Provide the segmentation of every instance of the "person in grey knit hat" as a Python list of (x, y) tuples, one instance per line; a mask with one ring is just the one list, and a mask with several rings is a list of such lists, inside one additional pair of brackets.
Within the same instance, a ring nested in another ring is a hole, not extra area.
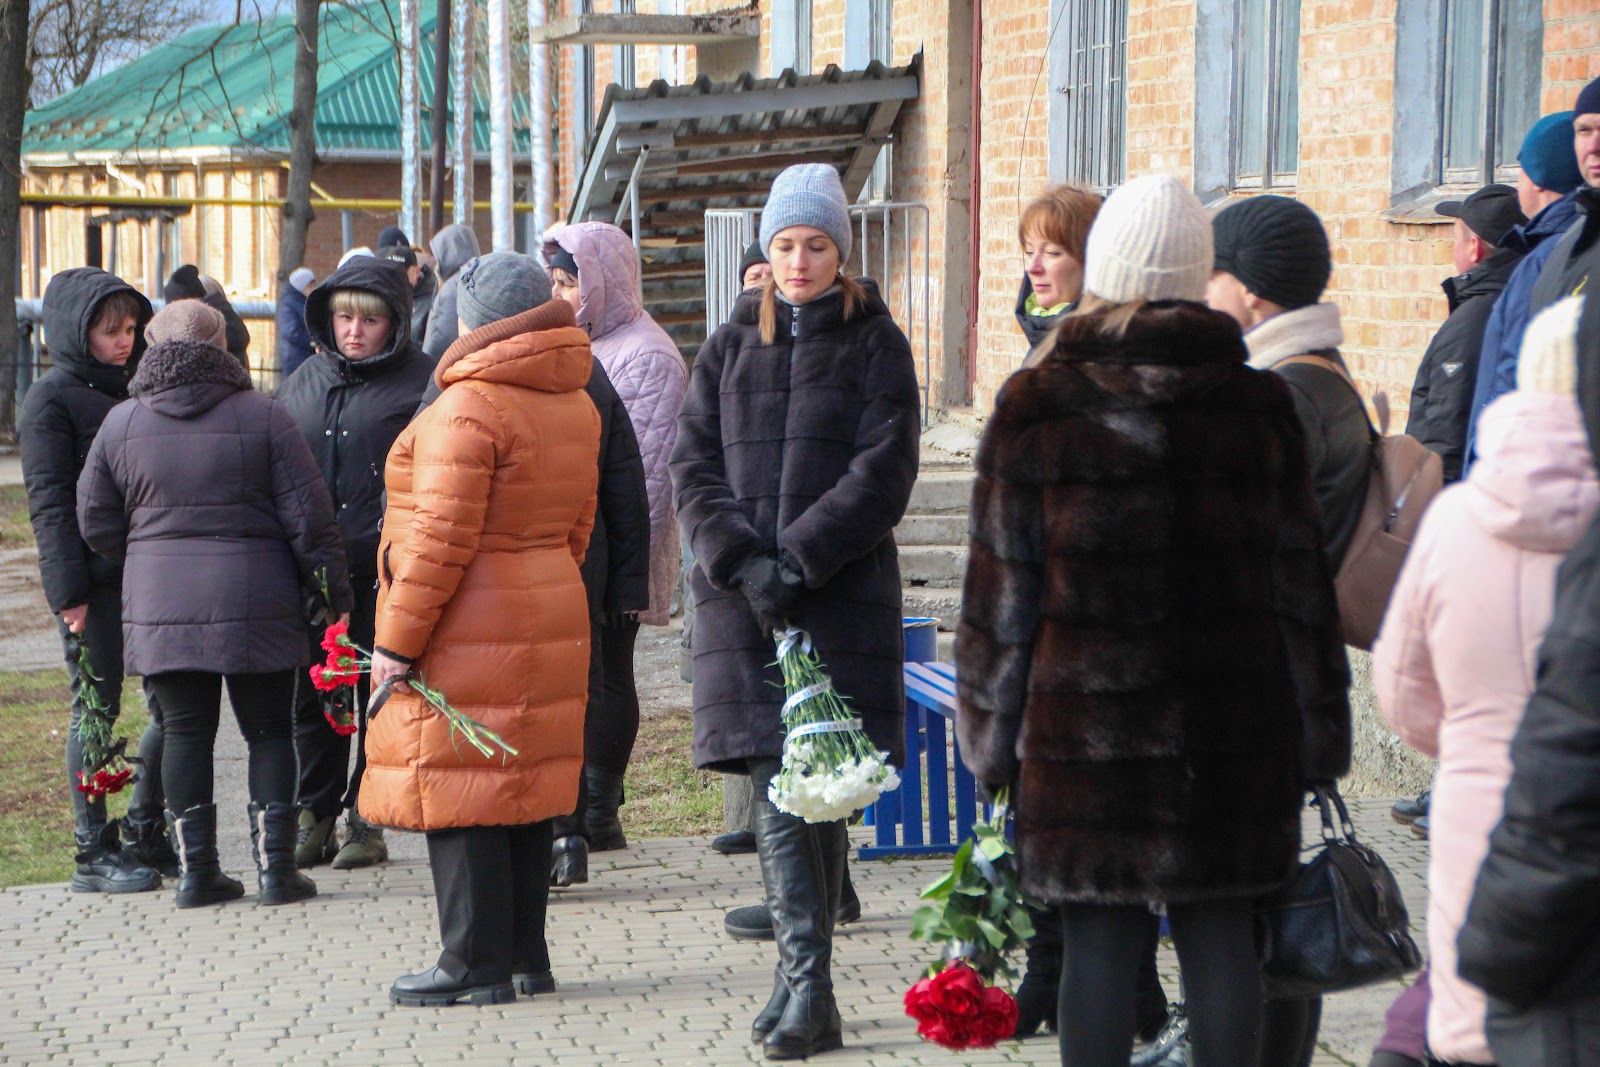
[(462, 333), (477, 329), (489, 323), (512, 317), (534, 308), (552, 299), (550, 278), (534, 259), (516, 252), (494, 252), (473, 259), (463, 266), (457, 286), (457, 311)]
[(786, 168), (774, 182), (761, 216), (759, 235), (760, 247), (771, 260), (773, 239), (783, 230), (797, 226), (812, 227), (827, 235), (837, 248), (841, 262), (848, 260), (852, 247), (852, 235), (846, 198), (836, 168), (826, 164), (803, 164)]

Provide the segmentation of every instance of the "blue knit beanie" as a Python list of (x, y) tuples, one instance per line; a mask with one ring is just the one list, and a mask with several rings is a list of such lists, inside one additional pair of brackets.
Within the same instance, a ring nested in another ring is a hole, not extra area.
[(795, 226), (810, 226), (825, 233), (838, 248), (841, 263), (849, 257), (852, 247), (852, 235), (846, 198), (837, 171), (828, 164), (802, 164), (787, 168), (775, 179), (761, 216), (759, 239), (761, 249), (770, 257), (772, 240), (783, 230)]
[(1534, 124), (1525, 137), (1518, 155), (1518, 163), (1529, 179), (1540, 188), (1565, 195), (1584, 183), (1575, 153), (1573, 125), (1575, 112), (1564, 111), (1542, 117)]

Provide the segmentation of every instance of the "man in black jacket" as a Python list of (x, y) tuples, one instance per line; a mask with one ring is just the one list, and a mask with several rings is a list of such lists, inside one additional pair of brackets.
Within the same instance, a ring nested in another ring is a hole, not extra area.
[(1592, 291), (1600, 282), (1600, 77), (1586, 85), (1579, 93), (1574, 109), (1574, 147), (1585, 186), (1574, 195), (1578, 218), (1561, 238), (1535, 285), (1530, 301), (1530, 317), (1563, 297)]
[[(319, 349), (276, 394), (298, 422), (333, 497), (341, 529), (355, 597), (349, 635), (357, 644), (371, 648), (377, 593), (379, 529), (383, 513), (384, 470), (389, 449), (410, 420), (430, 380), (433, 364), (422, 356), (410, 335), (412, 285), (403, 264), (363, 255), (331, 274), (306, 298), (306, 325)], [(321, 697), (304, 677), (298, 686), (295, 735), (301, 770), (297, 801), (301, 810), (296, 862), (305, 867), (332, 859), (335, 868), (365, 867), (388, 857), (381, 831), (364, 822), (355, 809), (363, 767), (364, 721), (359, 735), (355, 771), (348, 774), (350, 738), (335, 733), (324, 719)], [(340, 848), (334, 834), (339, 811), (349, 810), (346, 842)]]
[[(1600, 703), (1600, 524), (1598, 520), (1566, 557), (1558, 574), (1554, 613), (1538, 655), (1537, 684), (1512, 745), (1513, 774), (1506, 790), (1504, 815), (1493, 833), (1457, 943), (1459, 974), (1491, 995), (1487, 1034), (1499, 1067), (1577, 1067), (1600, 1063)], [(1578, 330), (1579, 394), (1592, 450), (1600, 440), (1600, 297), (1585, 299)]]
[(1525, 221), (1514, 187), (1497, 183), (1479, 189), (1464, 200), (1440, 203), (1435, 211), (1454, 220), (1453, 262), (1457, 274), (1442, 283), (1451, 314), (1435, 335), (1418, 369), (1411, 396), (1406, 432), (1441, 457), (1445, 484), (1456, 481), (1462, 473), (1466, 434), (1485, 329), (1495, 301), (1522, 256), (1514, 250), (1500, 247), (1511, 230)]
[[(124, 281), (96, 267), (65, 270), (51, 278), (43, 298), (44, 327), (53, 365), (27, 392), (19, 425), (22, 464), (45, 598), (58, 619), (73, 694), (66, 745), (67, 772), (75, 819), (77, 866), (71, 882), (74, 891), (139, 892), (160, 888), (160, 874), (137, 858), (134, 849), (147, 849), (151, 860), (173, 870), (177, 858), (166, 844), (159, 776), (161, 734), (157, 710), (139, 748), (144, 764), (127, 818), (136, 848), (122, 850), (115, 821), (108, 821), (104, 797), (89, 798), (79, 787), (84, 752), (79, 733), (90, 689), (98, 693), (113, 721), (119, 712), (123, 675), (121, 565), (92, 552), (81, 537), (76, 515), (76, 487), (90, 447), (107, 413), (128, 395), (127, 386), (145, 348), (144, 328), (151, 318), (150, 302)], [(96, 678), (87, 677), (79, 662), (85, 651)]]

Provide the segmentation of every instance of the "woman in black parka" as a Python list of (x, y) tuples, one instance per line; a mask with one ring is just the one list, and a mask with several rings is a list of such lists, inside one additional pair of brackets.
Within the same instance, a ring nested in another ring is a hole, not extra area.
[(1237, 323), (1200, 305), (1213, 262), (1209, 219), (1193, 193), (1175, 177), (1151, 176), (1126, 183), (1108, 198), (1089, 235), (1084, 301), (1062, 321), (1044, 358), (1005, 383), (980, 447), (971, 521), (972, 542), (957, 641), (958, 737), (973, 774), (992, 787), (1011, 786), (1023, 888), (1034, 900), (1059, 904), (1065, 949), (1057, 1028), (1065, 1067), (1111, 1067), (1128, 1063), (1137, 975), (1151, 906), (1166, 906), (1185, 979), (1196, 1067), (1255, 1064), (1262, 1014), (1253, 902), (1284, 884), (1296, 864), (1303, 790), (1341, 776), (1349, 764), (1348, 674), (1300, 429), (1288, 390), (1275, 376), (1250, 371)]
[(789, 621), (807, 629), (838, 690), (847, 695), (874, 743), (899, 764), (903, 753), (901, 586), (893, 530), (907, 506), (918, 463), (918, 388), (908, 344), (872, 285), (844, 278), (838, 271), (851, 246), (848, 214), (837, 174), (825, 164), (787, 169), (775, 182), (762, 217), (761, 236), (775, 273), (761, 293), (742, 296), (730, 321), (710, 337), (695, 362), (671, 463), (679, 519), (693, 546), (695, 758), (701, 768), (751, 774), (758, 802), (758, 852), (780, 954), (773, 996), (752, 1027), (770, 1059), (793, 1059), (841, 1046), (841, 1026), (830, 979), (831, 945), (847, 843), (843, 821), (812, 825), (779, 811), (766, 797), (783, 750), (782, 692), (771, 631)]
[(71, 885), (75, 891), (136, 892), (160, 888), (157, 865), (168, 868), (176, 861), (165, 839), (160, 788), (154, 767), (161, 759), (161, 727), (156, 707), (138, 750), (147, 767), (135, 785), (126, 821), (131, 847), (122, 849), (115, 822), (108, 822), (104, 798), (90, 799), (78, 789), (83, 749), (78, 736), (86, 684), (78, 660), (86, 642), (100, 697), (117, 716), (122, 692), (121, 566), (91, 551), (78, 532), (75, 488), (88, 451), (106, 415), (127, 396), (128, 381), (138, 366), (146, 345), (144, 331), (151, 318), (150, 301), (121, 279), (96, 267), (81, 267), (58, 272), (47, 285), (43, 300), (43, 323), (53, 366), (28, 389), (19, 424), (21, 459), (45, 599), (59, 620), (72, 695), (66, 744), (66, 768), (75, 819), (76, 863)]
[[(383, 509), (384, 471), (391, 444), (414, 416), (434, 368), (411, 337), (412, 289), (405, 265), (362, 255), (329, 275), (306, 298), (305, 322), (317, 350), (281, 387), (276, 396), (299, 426), (331, 494), (344, 544), (354, 598), (350, 638), (362, 647), (371, 648), (377, 599), (377, 553)], [(331, 730), (322, 712), (323, 696), (303, 677), (296, 677), (295, 747), (299, 759), (297, 863), (303, 868), (332, 860), (334, 868), (366, 867), (388, 859), (382, 831), (360, 818), (356, 807), (364, 764), (366, 677), (357, 685), (358, 723), (355, 767), (350, 769), (351, 738)], [(335, 822), (341, 811), (348, 811), (346, 842), (338, 844)], [(320, 645), (320, 630), (309, 637), (314, 649)]]
[(242, 884), (222, 874), (217, 859), (212, 756), (224, 680), (249, 753), (250, 817), (262, 904), (281, 904), (315, 895), (315, 886), (295, 870), (295, 770), (291, 707), (295, 676), (311, 662), (305, 637), (304, 592), (326, 581), (336, 612), (349, 614), (351, 600), (341, 540), (327, 489), (295, 423), (280, 403), (252, 390), (247, 372), (222, 348), (195, 340), (168, 340), (150, 348), (128, 388), (133, 399), (107, 415), (78, 484), (78, 522), (92, 549), (124, 564), (123, 619), (125, 668), (150, 680), (163, 711), (165, 731), (162, 778), (183, 861), (176, 902), (183, 908), (239, 898)]

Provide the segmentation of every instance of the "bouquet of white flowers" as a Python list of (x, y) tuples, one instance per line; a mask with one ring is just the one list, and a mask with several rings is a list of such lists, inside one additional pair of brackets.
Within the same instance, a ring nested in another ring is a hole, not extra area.
[(771, 781), (768, 798), (779, 809), (813, 824), (843, 819), (875, 802), (880, 794), (897, 788), (900, 781), (885, 752), (874, 748), (859, 719), (853, 716), (815, 655), (810, 636), (803, 630), (791, 628), (774, 635), (787, 698), (782, 713), (787, 732), (780, 771)]

